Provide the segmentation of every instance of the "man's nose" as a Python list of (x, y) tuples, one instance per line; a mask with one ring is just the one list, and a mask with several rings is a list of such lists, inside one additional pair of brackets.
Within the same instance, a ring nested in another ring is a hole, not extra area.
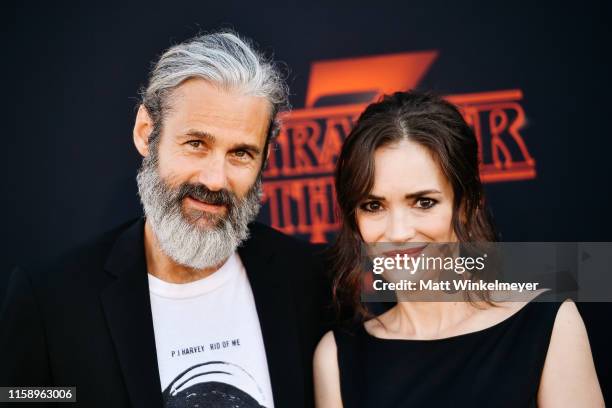
[(415, 220), (406, 209), (399, 209), (391, 212), (387, 224), (385, 232), (385, 237), (386, 241), (399, 243), (406, 242), (412, 239), (416, 236), (416, 229), (414, 224)]
[(224, 158), (216, 155), (211, 155), (205, 159), (198, 174), (198, 181), (206, 186), (213, 191), (218, 191), (226, 187), (226, 175), (225, 162)]

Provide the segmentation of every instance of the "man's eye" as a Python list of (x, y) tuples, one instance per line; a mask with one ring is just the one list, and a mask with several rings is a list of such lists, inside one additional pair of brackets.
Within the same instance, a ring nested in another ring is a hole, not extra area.
[(202, 146), (202, 142), (198, 140), (191, 140), (193, 141), (188, 141), (187, 144), (194, 148), (200, 148)]
[(436, 200), (429, 198), (418, 198), (416, 204), (417, 202), (417, 208), (423, 209), (427, 209), (431, 208), (437, 204), (437, 200)]
[(234, 156), (235, 156), (241, 159), (246, 159), (250, 157), (250, 154), (245, 150), (238, 150), (234, 152)]
[(381, 210), (382, 206), (380, 202), (374, 201), (369, 201), (371, 202), (367, 202), (360, 205), (360, 209), (367, 212), (377, 212)]

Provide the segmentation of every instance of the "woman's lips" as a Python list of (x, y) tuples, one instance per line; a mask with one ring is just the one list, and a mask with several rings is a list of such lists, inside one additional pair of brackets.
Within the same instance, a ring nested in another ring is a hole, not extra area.
[(410, 257), (414, 257), (419, 255), (419, 254), (423, 252), (427, 245), (422, 245), (417, 247), (407, 248), (395, 250), (383, 252), (383, 255), (387, 257), (394, 257), (397, 255), (403, 256), (406, 255)]
[(190, 196), (185, 196), (185, 200), (188, 205), (199, 210), (215, 214), (224, 214), (227, 210), (226, 205), (219, 205), (206, 203), (194, 198)]

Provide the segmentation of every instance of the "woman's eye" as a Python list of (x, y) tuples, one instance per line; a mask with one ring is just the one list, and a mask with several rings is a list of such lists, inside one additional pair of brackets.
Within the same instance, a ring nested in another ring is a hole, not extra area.
[(360, 206), (360, 209), (367, 212), (375, 212), (379, 211), (383, 208), (382, 207), (381, 203), (375, 201), (371, 201), (365, 203)]
[(436, 200), (429, 198), (419, 198), (417, 201), (417, 207), (421, 209), (428, 209), (433, 207), (437, 202)]

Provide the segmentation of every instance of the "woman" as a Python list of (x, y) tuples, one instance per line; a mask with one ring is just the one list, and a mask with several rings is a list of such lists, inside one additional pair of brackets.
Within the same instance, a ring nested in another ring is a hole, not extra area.
[(320, 408), (342, 407), (467, 406), (521, 407), (528, 406), (559, 407), (598, 407), (604, 405), (593, 362), (585, 327), (574, 303), (568, 300), (562, 303), (510, 302), (496, 303), (485, 293), (480, 300), (468, 302), (400, 302), (376, 318), (360, 303), (359, 250), (363, 243), (466, 242), (495, 241), (496, 236), (484, 205), (478, 166), (478, 146), (475, 136), (455, 107), (439, 98), (413, 92), (392, 94), (369, 106), (359, 119), (343, 146), (336, 169), (335, 184), (342, 226), (333, 250), (335, 266), (334, 294), (340, 310), (349, 311), (357, 323), (349, 330), (338, 329), (327, 333), (318, 345), (314, 359), (316, 402)]

